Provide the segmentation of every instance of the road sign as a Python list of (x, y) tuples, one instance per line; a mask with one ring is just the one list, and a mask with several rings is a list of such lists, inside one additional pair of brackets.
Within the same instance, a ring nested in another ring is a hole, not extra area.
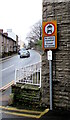
[(57, 47), (57, 23), (54, 19), (54, 21), (47, 22), (43, 22), (42, 25), (43, 30), (42, 28), (43, 32), (42, 30), (43, 36), (42, 34), (43, 42), (43, 49), (45, 50), (46, 49), (51, 50), (52, 49), (56, 49)]

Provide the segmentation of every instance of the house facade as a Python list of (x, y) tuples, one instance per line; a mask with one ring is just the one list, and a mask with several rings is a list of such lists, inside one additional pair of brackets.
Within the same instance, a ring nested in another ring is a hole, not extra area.
[(4, 30), (0, 29), (0, 56), (3, 56), (8, 55), (13, 53), (17, 53), (18, 49), (18, 36), (16, 34), (16, 41), (10, 37), (8, 37), (8, 33), (3, 33), (3, 31)]

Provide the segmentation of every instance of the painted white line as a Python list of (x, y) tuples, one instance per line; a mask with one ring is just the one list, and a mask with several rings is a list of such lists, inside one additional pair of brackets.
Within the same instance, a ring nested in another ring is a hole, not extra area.
[(12, 65), (6, 68), (1, 70), (2, 72), (8, 69), (9, 69), (15, 65)]

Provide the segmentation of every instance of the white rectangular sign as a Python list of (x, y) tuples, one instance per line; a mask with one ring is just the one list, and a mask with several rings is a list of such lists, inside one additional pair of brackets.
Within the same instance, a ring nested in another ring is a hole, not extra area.
[(52, 60), (52, 51), (50, 49), (47, 53), (48, 60)]

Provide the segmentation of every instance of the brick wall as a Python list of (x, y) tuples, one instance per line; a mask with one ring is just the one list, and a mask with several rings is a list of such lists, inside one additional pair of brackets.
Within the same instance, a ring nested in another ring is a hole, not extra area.
[[(52, 70), (53, 68), (53, 107), (56, 108), (62, 108), (69, 109), (70, 107), (70, 0), (67, 0), (67, 2), (64, 2), (64, 0), (61, 0), (61, 3), (60, 0), (55, 0), (55, 2), (48, 2), (47, 0), (43, 0), (43, 14), (42, 18), (44, 22), (45, 21), (57, 20), (57, 30), (58, 28), (57, 34), (58, 46), (57, 50), (53, 51)], [(46, 52), (44, 52), (44, 54), (42, 56), (42, 105), (48, 106), (49, 104), (49, 63), (47, 59), (46, 58)]]

